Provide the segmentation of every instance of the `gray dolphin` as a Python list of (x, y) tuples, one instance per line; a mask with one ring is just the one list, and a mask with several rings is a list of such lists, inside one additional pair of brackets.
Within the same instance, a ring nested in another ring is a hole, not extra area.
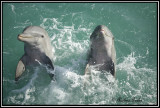
[(97, 26), (93, 32), (90, 37), (91, 44), (90, 47), (90, 51), (88, 57), (87, 63), (85, 71), (85, 75), (90, 74), (89, 69), (90, 66), (95, 66), (98, 71), (105, 71), (110, 72), (115, 78), (115, 71), (116, 57), (116, 53), (114, 45), (114, 37), (111, 32), (107, 27), (103, 25), (98, 25), (100, 26)]
[[(52, 53), (52, 48), (51, 44), (50, 39), (47, 32), (42, 28), (38, 26), (27, 26), (23, 31), (23, 33), (18, 35), (18, 40), (24, 42), (24, 54), (19, 61), (17, 67), (15, 77), (16, 82), (24, 72), (27, 65), (35, 65), (42, 64), (47, 65), (47, 67), (53, 70), (54, 70), (54, 67), (52, 63), (53, 54)], [(50, 73), (50, 76), (53, 77), (54, 75)]]

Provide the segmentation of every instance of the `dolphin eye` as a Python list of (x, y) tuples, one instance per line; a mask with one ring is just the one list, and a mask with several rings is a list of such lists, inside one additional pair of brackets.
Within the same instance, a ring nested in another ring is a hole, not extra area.
[(43, 34), (41, 37), (44, 38)]

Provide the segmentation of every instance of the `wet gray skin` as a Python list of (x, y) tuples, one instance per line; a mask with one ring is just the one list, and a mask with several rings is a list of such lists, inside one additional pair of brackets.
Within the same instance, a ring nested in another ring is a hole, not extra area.
[(88, 57), (85, 73), (86, 74), (90, 74), (88, 69), (90, 66), (94, 66), (98, 71), (105, 71), (110, 72), (115, 78), (115, 73), (116, 69), (115, 71), (116, 57), (116, 53), (114, 45), (114, 37), (111, 32), (107, 27), (103, 25), (98, 25), (100, 26), (97, 26), (93, 32), (90, 37), (91, 44), (90, 47), (90, 51)]
[[(36, 65), (43, 64), (47, 66), (50, 69), (54, 70), (54, 67), (52, 63), (53, 54), (52, 53), (52, 48), (51, 44), (50, 39), (47, 32), (42, 28), (38, 26), (29, 26), (24, 29), (23, 33), (19, 34), (18, 36), (18, 40), (24, 42), (24, 54), (20, 59), (17, 66), (15, 78), (16, 81), (20, 78), (23, 73), (28, 65)], [(49, 75), (52, 77), (55, 75), (51, 74)]]

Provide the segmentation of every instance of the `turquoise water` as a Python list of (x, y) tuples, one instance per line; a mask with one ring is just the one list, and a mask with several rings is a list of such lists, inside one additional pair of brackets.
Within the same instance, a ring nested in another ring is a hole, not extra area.
[[(2, 82), (3, 86), (3, 95), (2, 99), (3, 105), (153, 105), (157, 104), (157, 3), (3, 3), (3, 78)], [(55, 69), (56, 81), (51, 81), (48, 76), (47, 70), (40, 66), (32, 68), (28, 68), (17, 84), (14, 80), (15, 76), (15, 71), (18, 61), (24, 52), (24, 44), (17, 40), (17, 35), (22, 32), (25, 27), (30, 25), (35, 25), (43, 27), (49, 34), (53, 48), (54, 58), (53, 58)], [(88, 50), (90, 47), (89, 37), (96, 26), (101, 24), (106, 25), (111, 31), (115, 38), (115, 45), (117, 58), (116, 73), (116, 80), (109, 75), (104, 75), (100, 72), (92, 70), (93, 72), (92, 77), (94, 79), (90, 85), (84, 88), (84, 74), (85, 66)]]

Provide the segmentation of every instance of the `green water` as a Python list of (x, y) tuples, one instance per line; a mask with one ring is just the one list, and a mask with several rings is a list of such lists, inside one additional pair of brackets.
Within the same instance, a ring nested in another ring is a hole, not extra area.
[[(2, 99), (3, 105), (153, 105), (157, 104), (157, 3), (3, 3), (3, 78), (2, 82), (3, 86)], [(35, 25), (43, 27), (48, 33), (51, 39), (51, 42), (54, 49), (54, 61), (56, 80), (55, 82), (50, 81), (45, 69), (42, 67), (36, 67), (32, 69), (27, 69), (26, 72), (17, 84), (14, 82), (15, 71), (18, 61), (24, 52), (24, 44), (17, 40), (17, 35), (22, 32), (25, 27), (31, 25)], [(115, 45), (117, 58), (116, 73), (116, 81), (110, 76), (105, 76), (109, 81), (101, 79), (102, 73), (94, 71), (92, 76), (94, 79), (92, 84), (84, 89), (83, 87), (85, 63), (90, 43), (89, 38), (95, 27), (100, 24), (105, 25), (111, 30), (115, 38)]]

